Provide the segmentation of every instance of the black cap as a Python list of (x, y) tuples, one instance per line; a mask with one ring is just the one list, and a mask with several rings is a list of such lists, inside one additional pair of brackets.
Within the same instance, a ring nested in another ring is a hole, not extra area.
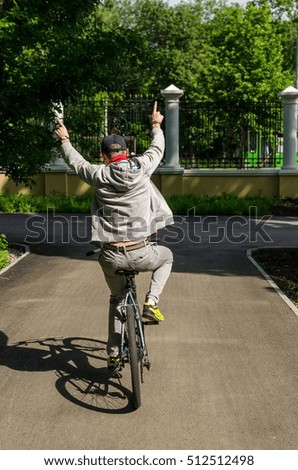
[(127, 146), (125, 141), (123, 137), (117, 134), (113, 134), (111, 135), (105, 136), (103, 140), (102, 139), (101, 149), (103, 153), (108, 154), (115, 152), (118, 152), (122, 150), (126, 150)]

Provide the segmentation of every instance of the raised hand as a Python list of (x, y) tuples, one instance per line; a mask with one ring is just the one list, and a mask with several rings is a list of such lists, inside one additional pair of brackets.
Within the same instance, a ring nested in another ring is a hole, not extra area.
[(153, 110), (151, 115), (149, 115), (149, 119), (152, 126), (153, 127), (159, 127), (162, 122), (164, 118), (164, 116), (158, 111), (157, 110), (157, 101), (155, 101), (153, 106)]
[(56, 121), (59, 127), (58, 126), (55, 132), (57, 136), (62, 142), (65, 140), (69, 139), (69, 134), (67, 129), (60, 118), (58, 117), (57, 116)]

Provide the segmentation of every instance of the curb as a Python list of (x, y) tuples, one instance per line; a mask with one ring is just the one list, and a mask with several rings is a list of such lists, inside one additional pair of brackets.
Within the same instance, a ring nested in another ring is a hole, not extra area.
[[(280, 288), (273, 280), (265, 271), (254, 259), (252, 256), (252, 253), (260, 250), (261, 249), (267, 249), (265, 248), (256, 248), (252, 249), (247, 249), (246, 253), (248, 258), (251, 262), (258, 270), (268, 282), (272, 288), (273, 288), (286, 304), (287, 304), (297, 317), (298, 317), (298, 309), (294, 304), (284, 293)], [(287, 248), (293, 248), (291, 247), (280, 247), (274, 246), (276, 247), (270, 247), (270, 249)]]
[(4, 274), (7, 271), (14, 266), (20, 261), (28, 255), (30, 254), (30, 250), (29, 246), (21, 244), (10, 244), (12, 245), (9, 245), (17, 248), (19, 247), (23, 249), (24, 251), (25, 252), (21, 255), (6, 267), (1, 269), (0, 271), (0, 275)]

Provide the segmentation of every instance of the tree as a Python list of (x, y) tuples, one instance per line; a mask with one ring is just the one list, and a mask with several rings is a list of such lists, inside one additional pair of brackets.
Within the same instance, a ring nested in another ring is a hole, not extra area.
[(48, 124), (53, 121), (53, 103), (69, 99), (76, 100), (82, 95), (90, 95), (100, 90), (112, 90), (121, 89), (125, 83), (125, 72), (121, 73), (127, 50), (133, 49), (131, 42), (120, 29), (115, 35), (110, 32), (119, 25), (118, 16), (110, 13), (115, 7), (115, 2), (108, 0), (103, 4), (97, 0), (20, 0), (6, 0), (1, 2), (0, 19), (0, 91), (2, 127), (0, 137), (1, 166), (15, 182), (30, 182), (32, 175), (37, 174), (42, 166), (50, 160), (50, 152), (53, 145), (53, 129)]
[(120, 12), (124, 22), (125, 29), (131, 33), (139, 34), (140, 53), (132, 71), (135, 79), (131, 86), (133, 91), (140, 91), (146, 93), (155, 93), (159, 90), (166, 87), (172, 83), (186, 90), (200, 90), (199, 77), (205, 65), (208, 54), (208, 45), (204, 33), (204, 0), (195, 4), (191, 3), (181, 3), (171, 8), (165, 0), (135, 0), (122, 2)]
[(28, 182), (50, 158), (53, 138), (49, 123), (53, 121), (53, 102), (79, 101), (83, 97), (94, 97), (101, 91), (109, 94), (117, 92), (124, 96), (137, 93), (155, 94), (172, 83), (184, 90), (185, 95), (196, 101), (214, 101), (239, 102), (245, 100), (262, 100), (276, 98), (277, 93), (294, 81), (295, 60), (294, 45), (297, 15), (297, 0), (255, 0), (242, 7), (237, 3), (227, 5), (224, 0), (188, 0), (172, 7), (164, 0), (46, 0), (0, 0), (0, 82), (1, 118), (0, 147), (1, 165), (14, 180)]
[(277, 30), (279, 32), (283, 49), (283, 70), (291, 71), (292, 75), (295, 68), (296, 56), (298, 25), (298, 4), (296, 0), (269, 0), (269, 2), (272, 13)]
[(276, 99), (278, 93), (293, 80), (292, 71), (284, 70), (283, 64), (284, 56), (282, 38), (273, 18), (268, 2), (264, 0), (260, 6), (252, 2), (248, 3), (245, 9), (238, 5), (227, 6), (214, 10), (214, 16), (208, 26), (210, 31), (211, 45), (213, 49), (212, 59), (209, 68), (204, 71), (203, 78), (205, 85), (209, 90), (209, 97), (215, 100), (239, 101), (248, 100)]
[[(294, 67), (293, 57), (286, 52), (292, 31), (292, 20), (279, 17), (276, 13), (281, 10), (282, 0), (276, 0), (261, 0), (250, 2), (245, 6), (237, 4), (227, 4), (219, 0), (197, 0), (193, 2), (183, 3), (170, 7), (164, 0), (135, 0), (122, 2), (121, 16), (128, 30), (138, 34), (143, 51), (135, 65), (132, 75), (138, 79), (134, 81), (136, 91), (153, 92), (172, 83), (184, 90), (186, 95), (197, 101), (206, 100), (219, 100), (238, 101), (250, 99), (256, 100), (276, 98), (279, 91), (292, 82)], [(287, 8), (293, 4), (294, 0), (284, 0)], [(288, 30), (288, 36), (283, 35)]]

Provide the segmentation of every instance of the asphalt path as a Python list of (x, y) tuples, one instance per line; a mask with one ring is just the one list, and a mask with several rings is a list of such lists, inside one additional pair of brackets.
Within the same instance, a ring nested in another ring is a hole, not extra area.
[[(298, 246), (298, 218), (249, 219), (245, 217), (177, 217), (175, 225), (159, 233), (160, 242), (170, 247), (175, 255), (173, 270), (160, 302), (160, 307), (166, 318), (165, 323), (145, 328), (152, 368), (149, 372), (145, 371), (141, 408), (135, 412), (130, 403), (130, 381), (128, 368), (117, 378), (110, 375), (106, 368), (107, 307), (109, 294), (96, 258), (88, 258), (89, 218), (83, 215), (48, 215), (0, 214), (0, 233), (6, 233), (10, 243), (24, 243), (30, 246), (30, 254), (0, 276), (1, 322), (0, 327), (1, 449), (296, 449), (298, 440), (297, 364), (298, 360), (298, 318), (276, 293), (247, 258), (246, 249), (264, 246)], [(140, 274), (137, 279), (139, 300), (146, 294), (149, 274)]]

